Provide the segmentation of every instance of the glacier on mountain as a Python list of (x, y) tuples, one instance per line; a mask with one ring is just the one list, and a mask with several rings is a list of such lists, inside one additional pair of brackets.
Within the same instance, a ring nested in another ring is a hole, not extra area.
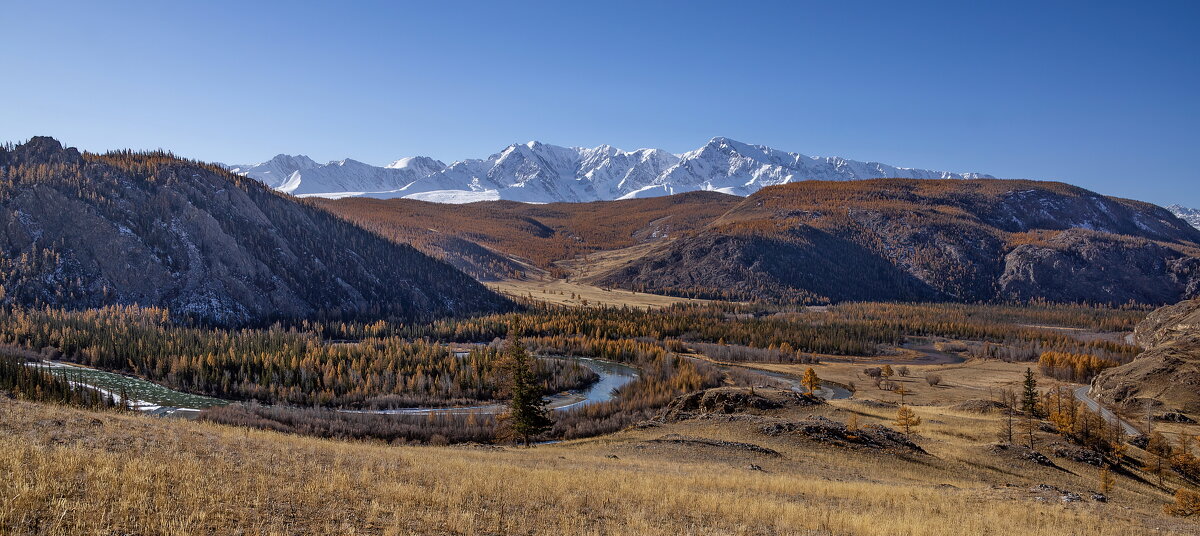
[(259, 180), (274, 189), (297, 196), (336, 198), (358, 196), (381, 198), (409, 198), (451, 203), (498, 199), (540, 203), (609, 200), (659, 196), (698, 190), (716, 191), (745, 196), (763, 187), (805, 180), (852, 180), (882, 178), (954, 179), (993, 178), (984, 174), (947, 172), (897, 167), (875, 162), (863, 162), (834, 157), (812, 157), (718, 137), (696, 150), (677, 155), (658, 149), (622, 150), (606, 145), (593, 148), (563, 147), (533, 141), (510, 146), (486, 159), (470, 159), (447, 164), (428, 157), (407, 157), (380, 168), (349, 159), (319, 164), (304, 156), (281, 155), (257, 165), (230, 166), (231, 171)]

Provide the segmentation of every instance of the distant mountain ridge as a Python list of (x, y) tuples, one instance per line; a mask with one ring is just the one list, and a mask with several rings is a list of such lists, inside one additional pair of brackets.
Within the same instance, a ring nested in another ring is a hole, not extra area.
[(445, 164), (429, 157), (409, 157), (380, 168), (348, 159), (320, 165), (305, 156), (280, 155), (260, 164), (228, 166), (232, 172), (253, 178), (279, 191), (303, 197), (341, 198), (346, 197), (403, 198), (453, 203), (500, 199), (529, 202), (580, 202), (653, 197), (702, 190), (746, 196), (764, 187), (806, 180), (852, 180), (885, 178), (940, 179), (993, 178), (986, 174), (949, 172), (897, 167), (875, 162), (864, 162), (835, 157), (812, 157), (717, 137), (698, 149), (678, 155), (657, 148), (625, 151), (606, 145), (593, 148), (563, 147), (533, 141), (512, 145), (485, 159), (471, 159)]
[(1182, 219), (1198, 229), (1200, 229), (1200, 210), (1189, 208), (1176, 204), (1165, 207), (1178, 217)]

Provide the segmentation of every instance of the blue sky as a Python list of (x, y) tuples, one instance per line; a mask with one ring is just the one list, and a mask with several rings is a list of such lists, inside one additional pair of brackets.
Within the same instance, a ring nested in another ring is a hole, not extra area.
[(486, 156), (513, 142), (536, 140), (563, 145), (691, 150), (717, 135), (811, 155), (835, 155), (913, 167), (990, 173), (1000, 177), (1061, 179), (1112, 195), (1200, 207), (1200, 98), (1200, 4), (1192, 2), (1076, 3), (960, 2), (655, 2), (35, 2), (0, 0), (0, 46), (5, 52), (0, 94), (0, 140), (18, 141), (44, 133), (86, 150), (165, 147), (188, 157), (235, 163), (260, 161), (279, 153), (304, 153), (320, 161), (349, 157), (378, 165), (412, 154), (447, 160)]

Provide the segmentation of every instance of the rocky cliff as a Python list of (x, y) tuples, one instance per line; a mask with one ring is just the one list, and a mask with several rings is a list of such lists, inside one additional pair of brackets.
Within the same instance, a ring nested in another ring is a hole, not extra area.
[(1183, 413), (1200, 420), (1200, 299), (1186, 301), (1156, 310), (1136, 327), (1134, 339), (1147, 350), (1130, 363), (1106, 370), (1094, 380), (1091, 389), (1092, 395), (1103, 402), (1130, 411), (1142, 412), (1148, 404), (1154, 414)]

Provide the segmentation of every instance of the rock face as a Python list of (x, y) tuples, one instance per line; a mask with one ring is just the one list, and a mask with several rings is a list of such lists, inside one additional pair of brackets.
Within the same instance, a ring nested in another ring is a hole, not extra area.
[(806, 182), (763, 188), (705, 227), (595, 277), (599, 284), (656, 292), (715, 298), (784, 300), (807, 302), (858, 300), (1044, 300), (1070, 302), (1165, 304), (1200, 295), (1200, 233), (1164, 209), (1144, 203), (1107, 197), (1063, 183), (993, 180), (921, 180), (885, 179), (847, 182)]
[(763, 388), (718, 387), (679, 396), (660, 412), (657, 419), (666, 422), (677, 422), (701, 415), (753, 413), (789, 407), (809, 406), (823, 404), (822, 399), (781, 389)]
[(1138, 344), (1147, 350), (1130, 363), (1104, 371), (1093, 382), (1090, 393), (1103, 402), (1129, 410), (1143, 411), (1148, 403), (1156, 413), (1168, 412), (1181, 413), (1190, 418), (1200, 417), (1200, 300), (1191, 300), (1156, 310), (1137, 326), (1134, 337)]
[(1130, 300), (1140, 303), (1160, 304), (1173, 302), (1180, 298), (1197, 295), (1197, 284), (1200, 280), (1200, 259), (1183, 257), (1171, 249), (1150, 241), (1129, 241), (1118, 235), (1076, 229), (1060, 233), (1041, 244), (1025, 244), (1017, 247), (1004, 256), (1004, 270), (998, 281), (1000, 294), (1006, 299), (1022, 301), (1038, 298), (1059, 302), (1083, 302), (1119, 303)]
[(720, 299), (762, 298), (802, 302), (819, 302), (825, 299), (919, 301), (939, 299), (939, 293), (906, 271), (854, 242), (815, 228), (808, 227), (791, 230), (779, 236), (747, 236), (735, 234), (700, 234), (673, 242), (668, 246), (604, 275), (603, 284), (664, 293)]
[(816, 416), (800, 421), (784, 421), (771, 423), (760, 428), (759, 433), (770, 436), (794, 436), (821, 443), (846, 448), (859, 448), (897, 450), (904, 450), (922, 453), (926, 452), (903, 434), (890, 428), (876, 424), (867, 425), (855, 430), (849, 429), (845, 423), (834, 421), (822, 416)]
[(0, 153), (0, 264), (0, 293), (3, 303), (77, 308), (134, 304), (169, 308), (173, 314), (221, 324), (241, 324), (283, 318), (388, 317), (414, 319), (506, 309), (511, 304), (449, 265), (430, 258), (408, 246), (392, 243), (315, 207), (272, 192), (258, 182), (229, 173), (220, 167), (179, 159), (164, 153), (91, 155), (62, 147), (55, 139), (39, 137)]

